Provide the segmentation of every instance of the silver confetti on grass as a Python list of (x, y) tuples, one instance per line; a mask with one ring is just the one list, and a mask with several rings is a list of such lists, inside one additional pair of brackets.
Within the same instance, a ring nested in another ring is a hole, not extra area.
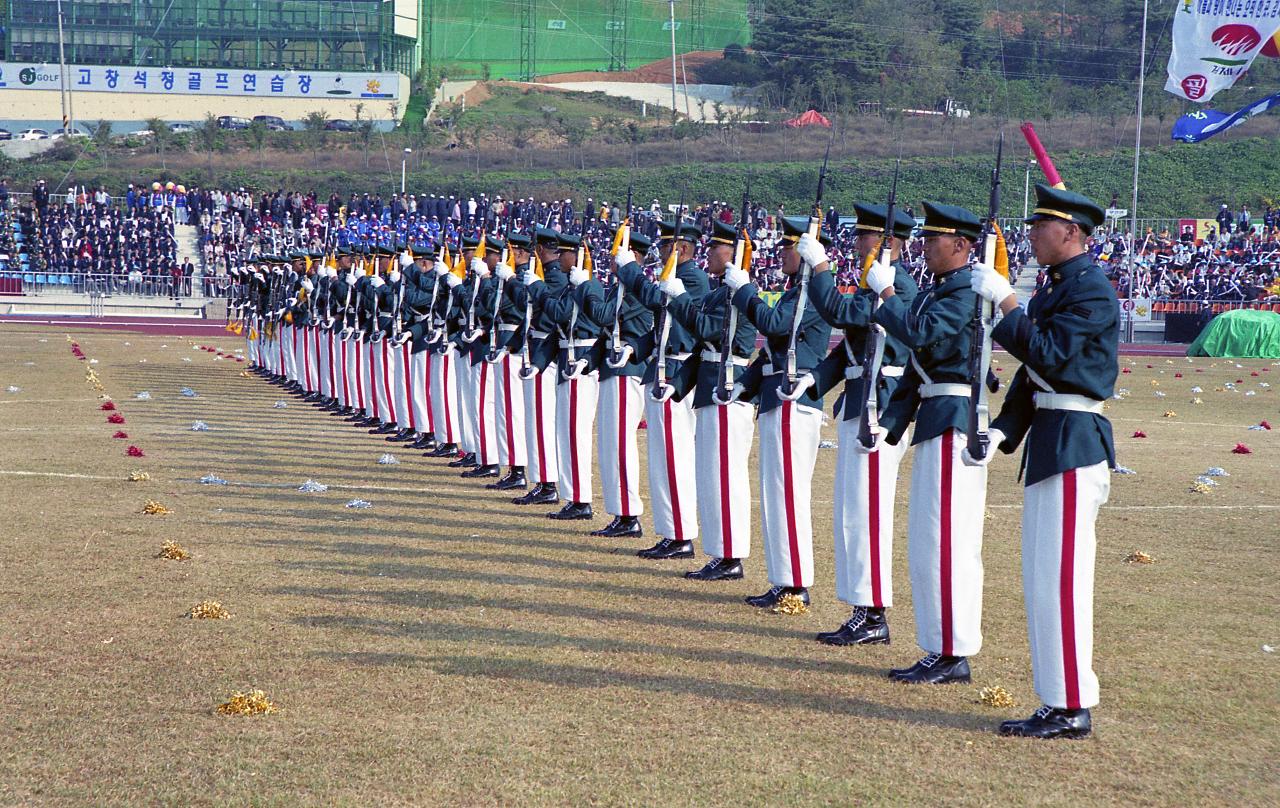
[(205, 422), (197, 420), (198, 421), (193, 422), (190, 428), (192, 432), (193, 431), (200, 432), (209, 430), (208, 426)]
[(351, 509), (368, 509), (372, 507), (372, 503), (366, 500), (360, 499), (353, 499), (345, 504), (345, 507)]
[(1206, 485), (1215, 487), (1219, 485), (1216, 480), (1206, 475), (1201, 475), (1196, 478), (1196, 482)]
[(834, 441), (828, 440), (821, 440), (818, 447), (820, 449), (828, 449), (837, 448), (838, 444)]
[(275, 409), (282, 409), (287, 408), (288, 404), (282, 400), (278, 400), (271, 406)]
[(310, 493), (322, 493), (328, 491), (328, 486), (310, 479), (308, 479), (297, 489), (301, 492)]
[(138, 400), (152, 400), (152, 395), (147, 391), (143, 391), (136, 394), (135, 398)]
[(15, 394), (21, 392), (21, 388), (15, 385), (11, 385), (7, 387), (7, 393)]
[(1112, 471), (1117, 474), (1128, 475), (1135, 475), (1138, 473), (1136, 471), (1130, 468), (1123, 466), (1118, 466)]
[(183, 387), (180, 392), (182, 396), (187, 397), (198, 397), (198, 395), (194, 389), (187, 387)]
[(389, 453), (384, 453), (379, 458), (377, 462), (382, 465), (392, 465), (400, 463), (395, 456)]
[(213, 474), (207, 474), (200, 478), (199, 483), (207, 485), (226, 485), (228, 484), (226, 480)]
[(1210, 467), (1205, 473), (1206, 476), (1213, 477), (1226, 477), (1231, 475), (1222, 467)]

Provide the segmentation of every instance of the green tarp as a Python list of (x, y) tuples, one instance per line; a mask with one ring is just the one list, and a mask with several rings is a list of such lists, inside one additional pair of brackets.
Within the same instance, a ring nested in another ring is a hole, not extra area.
[(1280, 358), (1280, 314), (1268, 311), (1248, 310), (1236, 310), (1223, 313), (1214, 318), (1187, 349), (1187, 355), (1234, 358)]

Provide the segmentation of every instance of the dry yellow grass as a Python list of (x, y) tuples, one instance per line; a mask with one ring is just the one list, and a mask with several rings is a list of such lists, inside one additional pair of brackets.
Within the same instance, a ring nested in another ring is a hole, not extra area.
[[(808, 614), (792, 618), (751, 609), (740, 598), (766, 588), (758, 534), (745, 581), (702, 585), (679, 576), (693, 564), (641, 562), (631, 544), (587, 537), (590, 525), (560, 526), (403, 449), (397, 466), (376, 465), (387, 444), (300, 403), (275, 411), (281, 392), (175, 337), (99, 332), (74, 333), (146, 457), (125, 458), (58, 329), (0, 325), (0, 384), (23, 388), (0, 399), (0, 581), (7, 629), (0, 634), (0, 804), (700, 804), (1274, 804), (1280, 800), (1276, 657), (1261, 646), (1278, 644), (1277, 435), (1245, 428), (1280, 415), (1270, 362), (1138, 360), (1120, 382), (1134, 393), (1110, 404), (1123, 466), (1099, 526), (1096, 666), (1104, 686), (1093, 739), (1070, 744), (996, 738), (995, 723), (1034, 710), (1019, 575), (1019, 488), (1014, 458), (1000, 457), (992, 468), (985, 548), (985, 648), (973, 661), (974, 686), (922, 689), (892, 684), (883, 672), (917, 658), (905, 563), (905, 468), (895, 555), (894, 645), (839, 650), (813, 643), (813, 632), (836, 627), (848, 612), (833, 596), (830, 543), (833, 451), (821, 451), (814, 506), (818, 582)], [(220, 717), (216, 706), (247, 687), (260, 688), (286, 709), (259, 721)], [(175, 510), (163, 520), (142, 516), (131, 468), (151, 474), (145, 492)], [(181, 619), (203, 597), (236, 604), (235, 620)], [(195, 556), (181, 565), (151, 561), (157, 546), (178, 538)], [(1186, 490), (1211, 465), (1231, 472), (1205, 495)], [(980, 691), (999, 686), (1018, 704), (1012, 708), (983, 705)], [(1163, 411), (1191, 399), (1196, 384), (1206, 405), (1166, 420)], [(1124, 563), (1136, 546), (1160, 561), (1150, 565)], [(308, 477), (331, 486), (324, 494), (295, 490)], [(369, 511), (343, 508), (356, 496), (374, 503)], [(226, 479), (227, 486), (197, 484), (206, 473)], [(1231, 454), (1241, 440), (1255, 453)]]

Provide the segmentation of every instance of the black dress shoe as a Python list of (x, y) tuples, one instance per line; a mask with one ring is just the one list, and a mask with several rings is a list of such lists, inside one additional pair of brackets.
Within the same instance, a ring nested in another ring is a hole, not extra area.
[(1030, 718), (1002, 722), (998, 730), (999, 735), (1045, 739), (1063, 738), (1072, 739), (1084, 738), (1091, 733), (1091, 715), (1089, 709), (1069, 710), (1042, 706)]
[(937, 654), (928, 654), (911, 667), (905, 670), (897, 669), (890, 672), (890, 678), (896, 681), (909, 684), (934, 684), (967, 683), (971, 681), (970, 667), (966, 657), (944, 656)]
[(414, 440), (414, 431), (407, 428), (399, 429), (394, 435), (389, 435), (384, 439), (388, 442), (405, 442)]
[(744, 574), (740, 559), (725, 558), (723, 559), (712, 559), (699, 570), (685, 572), (684, 577), (694, 580), (710, 581), (723, 580), (735, 580), (742, 579)]
[(523, 467), (512, 467), (508, 474), (497, 482), (486, 485), (486, 488), (494, 490), (510, 490), (527, 487), (527, 480), (524, 472)]
[(469, 479), (473, 478), (498, 477), (500, 473), (499, 466), (492, 464), (487, 465), (481, 465), (470, 469), (461, 473), (460, 477)]
[(805, 587), (787, 587), (775, 586), (761, 595), (744, 598), (747, 604), (758, 608), (772, 608), (778, 605), (785, 595), (790, 594), (799, 597), (806, 606), (810, 603), (809, 593)]
[(448, 463), (447, 466), (454, 468), (471, 468), (477, 466), (478, 462), (475, 453), (466, 453), (455, 460)]
[(358, 428), (377, 427), (380, 423), (379, 419), (372, 417), (362, 417), (352, 423)]
[(525, 495), (512, 499), (513, 503), (524, 505), (544, 505), (556, 503), (559, 499), (556, 483), (544, 483), (537, 486)]
[(653, 560), (681, 559), (694, 557), (694, 549), (691, 541), (683, 541), (667, 538), (661, 538), (655, 546), (638, 551), (637, 555), (642, 558)]
[(318, 392), (313, 392), (303, 396), (302, 401), (310, 403), (314, 403), (322, 400), (322, 395)]
[(422, 433), (414, 442), (410, 444), (408, 448), (418, 450), (433, 451), (437, 445), (434, 435), (431, 433)]
[(593, 512), (590, 503), (567, 502), (560, 510), (547, 514), (547, 518), (558, 520), (584, 520), (593, 518)]
[(369, 434), (375, 434), (384, 435), (396, 432), (396, 428), (395, 423), (387, 422), (369, 430)]
[(638, 517), (634, 516), (620, 516), (615, 519), (613, 523), (602, 531), (593, 532), (593, 535), (599, 535), (614, 538), (638, 538), (643, 536), (643, 530)]
[(596, 536), (610, 536), (612, 531), (618, 526), (621, 517), (615, 516), (605, 527), (591, 531), (589, 535)]
[(443, 457), (456, 457), (458, 453), (458, 447), (456, 443), (443, 443), (438, 445), (435, 450), (427, 452), (425, 456), (438, 458)]
[(851, 617), (835, 631), (819, 633), (816, 638), (821, 643), (837, 646), (857, 645), (890, 644), (890, 635), (884, 608), (856, 607)]

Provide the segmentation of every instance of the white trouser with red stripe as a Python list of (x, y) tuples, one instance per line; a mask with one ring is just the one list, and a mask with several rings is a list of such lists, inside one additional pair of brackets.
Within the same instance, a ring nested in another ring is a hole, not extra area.
[(340, 389), (344, 406), (356, 408), (360, 407), (360, 399), (361, 383), (359, 371), (360, 345), (354, 338), (342, 340), (342, 368), (343, 374), (340, 384)]
[(479, 463), (484, 466), (499, 464), (498, 435), (496, 428), (494, 365), (486, 361), (482, 360), (471, 366), (472, 385), (476, 398), (476, 441)]
[(319, 390), (324, 398), (332, 398), (334, 394), (336, 375), (333, 360), (334, 353), (333, 349), (334, 339), (332, 332), (316, 328), (315, 332), (318, 351), (319, 385)]
[(592, 442), (599, 389), (599, 381), (595, 371), (567, 380), (560, 378), (555, 390), (556, 431), (560, 479), (559, 495), (562, 500), (580, 503), (592, 503)]
[(280, 329), (279, 342), (283, 372), (290, 381), (298, 381), (298, 370), (295, 351), (295, 328), (291, 325), (282, 325)]
[(459, 355), (455, 346), (450, 345), (444, 354), (436, 353), (432, 356), (430, 369), (431, 401), (437, 440), (442, 443), (458, 443), (457, 365), (459, 361)]
[(1096, 545), (1095, 522), (1099, 510), (1109, 497), (1110, 473), (1106, 461), (1089, 466), (1073, 469), (1025, 487), (1022, 527), (1023, 580), (1035, 691), (1045, 705), (1062, 709), (1093, 708), (1099, 701), (1099, 682), (1092, 668), (1093, 594)]
[(696, 421), (692, 406), (692, 395), (688, 395), (681, 401), (667, 400), (663, 402), (654, 401), (648, 388), (644, 395), (645, 416), (647, 423), (647, 460), (651, 507), (655, 530), (660, 537), (683, 541), (692, 541), (698, 537), (697, 502), (697, 480), (695, 464), (690, 462), (695, 450)]
[(559, 463), (557, 444), (557, 430), (556, 381), (558, 377), (558, 365), (552, 361), (545, 370), (535, 374), (532, 378), (523, 380), (526, 430), (526, 440), (528, 459), (527, 479), (535, 483), (557, 483), (559, 479)]
[(925, 652), (953, 656), (970, 656), (980, 651), (983, 572), (981, 553), (988, 468), (964, 466), (960, 455), (966, 443), (963, 433), (951, 428), (943, 434), (915, 446), (908, 517), (908, 558), (918, 644)]
[(414, 428), (421, 433), (434, 433), (434, 424), (431, 403), (432, 394), (430, 380), (430, 367), (435, 354), (429, 350), (420, 350), (415, 354), (410, 347), (410, 403)]
[(522, 356), (503, 350), (499, 359), (492, 367), (495, 384), (495, 425), (498, 441), (498, 463), (511, 467), (526, 467), (528, 454), (525, 431), (525, 420), (524, 384), (518, 375), (523, 366)]
[(773, 586), (808, 587), (813, 583), (811, 488), (813, 472), (817, 457), (823, 413), (819, 410), (784, 400), (781, 405), (759, 416), (758, 427), (760, 436), (759, 457), (763, 539), (766, 555), (768, 579)]
[(394, 355), (393, 361), (397, 366), (397, 371), (395, 375), (395, 407), (397, 418), (397, 424), (403, 429), (408, 429), (416, 432), (418, 428), (418, 422), (411, 400), (411, 393), (413, 389), (412, 346), (410, 342), (406, 342), (402, 345), (393, 347)]
[(601, 382), (598, 408), (599, 434), (598, 457), (605, 510), (615, 516), (641, 516), (644, 511), (639, 491), (640, 479), (637, 434), (642, 411), (644, 390), (639, 376), (614, 376)]
[(869, 454), (859, 452), (856, 445), (861, 418), (846, 420), (842, 418), (838, 426), (838, 445), (834, 489), (834, 552), (837, 598), (850, 606), (883, 608), (892, 606), (892, 547), (898, 468), (909, 444), (909, 436), (904, 436), (896, 446), (887, 444)]
[(472, 372), (472, 367), (467, 350), (463, 347), (458, 354), (458, 364), (455, 375), (457, 394), (457, 412), (458, 418), (455, 429), (460, 447), (465, 453), (478, 453), (478, 447), (476, 423), (476, 378)]
[(306, 326), (295, 329), (295, 355), (298, 360), (300, 379), (304, 390), (308, 392), (314, 392), (316, 388), (315, 384), (317, 377), (315, 370), (315, 351), (314, 328)]
[(394, 341), (388, 338), (384, 339), (386, 359), (386, 371), (384, 383), (387, 389), (388, 411), (387, 421), (393, 422), (402, 428), (406, 426), (408, 421), (403, 395), (407, 390), (404, 368), (403, 346), (396, 345)]
[(245, 354), (247, 361), (255, 365), (259, 365), (258, 340), (253, 339), (251, 335), (254, 334), (254, 327), (250, 325), (245, 325), (244, 330), (246, 338), (246, 343)]
[(703, 553), (712, 558), (746, 558), (750, 556), (751, 502), (749, 471), (749, 458), (755, 430), (755, 407), (749, 403), (736, 401), (726, 405), (711, 404), (696, 410), (695, 458), (697, 496)]
[(391, 407), (392, 398), (391, 393), (391, 387), (392, 383), (391, 374), (393, 368), (392, 355), (393, 348), (387, 338), (383, 337), (377, 344), (374, 351), (374, 374), (375, 378), (374, 391), (377, 410), (376, 417), (384, 424), (394, 421), (394, 413)]
[(367, 417), (380, 417), (380, 410), (378, 406), (377, 386), (378, 370), (380, 366), (380, 344), (367, 340), (363, 343), (362, 360), (362, 403)]

